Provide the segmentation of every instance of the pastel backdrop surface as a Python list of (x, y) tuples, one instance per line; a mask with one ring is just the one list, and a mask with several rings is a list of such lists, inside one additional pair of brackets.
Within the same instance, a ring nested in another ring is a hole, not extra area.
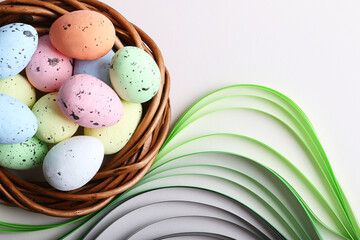
[[(267, 86), (279, 91), (293, 99), (307, 114), (314, 126), (324, 147), (334, 171), (358, 219), (360, 218), (360, 163), (358, 159), (360, 154), (360, 110), (359, 106), (360, 100), (360, 26), (360, 2), (355, 0), (316, 0), (289, 1), (277, 0), (270, 1), (262, 0), (142, 0), (103, 0), (124, 15), (129, 20), (141, 28), (152, 37), (161, 49), (172, 78), (171, 94), (173, 125), (185, 110), (202, 96), (218, 88), (233, 84), (249, 83)], [(0, 206), (1, 220), (12, 222), (43, 223), (45, 217), (39, 214), (29, 213), (16, 208)], [(50, 239), (67, 231), (67, 227), (43, 232), (6, 236), (15, 239)], [(49, 218), (49, 222), (59, 222), (57, 218)]]

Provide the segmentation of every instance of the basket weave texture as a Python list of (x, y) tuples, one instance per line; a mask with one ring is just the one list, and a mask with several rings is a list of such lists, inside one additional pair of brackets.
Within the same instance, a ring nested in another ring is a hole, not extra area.
[(153, 40), (139, 28), (128, 21), (119, 13), (108, 5), (96, 0), (49, 0), (9, 0), (0, 2), (0, 26), (16, 22), (22, 22), (34, 26), (40, 35), (47, 34), (52, 23), (59, 17), (71, 11), (80, 10), (91, 10), (99, 12), (108, 17), (114, 25), (116, 30), (116, 39), (114, 48), (118, 49), (129, 45), (136, 46), (145, 50), (154, 58), (158, 65), (161, 73), (161, 85), (159, 91), (149, 103), (144, 106), (145, 114), (140, 124), (126, 146), (105, 163), (89, 183), (79, 189), (67, 192), (58, 191), (44, 183), (26, 181), (16, 176), (0, 166), (0, 203), (13, 206), (17, 206), (27, 210), (53, 216), (66, 217), (82, 216), (97, 211), (109, 203), (114, 197), (130, 188), (135, 184), (147, 173), (163, 143), (169, 130), (170, 124), (170, 103), (169, 99), (170, 83), (170, 78), (164, 64), (163, 58), (159, 49)]

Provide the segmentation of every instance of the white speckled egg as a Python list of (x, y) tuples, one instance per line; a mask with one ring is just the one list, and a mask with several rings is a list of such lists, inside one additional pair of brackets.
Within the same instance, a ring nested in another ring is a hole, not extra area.
[(36, 117), (28, 107), (23, 103), (15, 98), (4, 94), (0, 94), (0, 144), (14, 144), (23, 142), (35, 135), (38, 126)]
[(36, 92), (34, 88), (29, 82), (26, 78), (19, 74), (18, 74), (14, 76), (6, 79), (0, 79), (0, 93), (8, 95), (13, 97), (19, 100), (24, 103), (29, 107), (31, 108), (34, 104), (36, 100)]
[(142, 114), (142, 105), (138, 103), (132, 103), (122, 100), (124, 113), (122, 119), (116, 124), (112, 126), (108, 127), (94, 129), (92, 128), (84, 128), (84, 134), (90, 136), (96, 137), (104, 144), (105, 154), (112, 154), (117, 152), (121, 150), (126, 144), (130, 139), (137, 127), (140, 122)]
[(104, 155), (104, 147), (100, 140), (96, 138), (88, 136), (75, 136), (57, 144), (49, 151), (44, 160), (43, 169), (44, 176), (48, 183), (56, 189), (63, 191), (70, 191), (81, 187), (91, 180), (91, 179), (99, 169), (102, 163)]
[(38, 120), (38, 129), (36, 133), (36, 136), (43, 141), (49, 143), (57, 143), (73, 136), (77, 130), (79, 125), (73, 122), (64, 116), (61, 111), (58, 102), (58, 92), (53, 92), (55, 93), (50, 93), (40, 98), (35, 104), (32, 110)]
[(41, 166), (46, 154), (50, 147), (35, 136), (23, 142), (16, 144), (0, 144), (0, 166), (12, 169), (23, 170), (35, 168)]
[(110, 67), (110, 79), (114, 89), (122, 99), (130, 102), (141, 103), (148, 101), (156, 94), (160, 86), (161, 80), (161, 76), (160, 71), (156, 63), (148, 53), (138, 47), (127, 46), (117, 51), (112, 60)]
[(26, 66), (29, 62), (35, 51), (37, 47), (38, 41), (38, 36), (37, 32), (33, 26), (22, 23), (13, 23), (4, 26), (0, 28), (0, 79), (7, 78), (11, 77), (21, 72)]

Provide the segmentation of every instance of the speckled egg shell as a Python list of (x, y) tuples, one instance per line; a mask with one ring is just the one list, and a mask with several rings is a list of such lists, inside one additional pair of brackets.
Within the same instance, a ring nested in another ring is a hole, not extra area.
[(0, 79), (0, 93), (8, 95), (13, 97), (19, 100), (24, 103), (29, 107), (31, 108), (34, 104), (36, 100), (36, 91), (26, 78), (19, 74), (18, 74), (14, 76), (6, 79)]
[(112, 154), (117, 152), (121, 150), (126, 144), (130, 139), (137, 127), (140, 122), (142, 114), (142, 105), (138, 103), (132, 103), (122, 100), (123, 106), (124, 114), (121, 120), (116, 124), (112, 126), (108, 127), (94, 129), (88, 128), (84, 128), (84, 134), (90, 136), (96, 137), (104, 144), (105, 154)]
[(26, 24), (20, 23), (13, 23), (4, 26), (0, 28), (0, 79), (8, 78), (13, 76), (21, 72), (26, 66), (30, 60), (36, 49), (38, 42), (38, 35), (35, 29), (31, 26)]
[(117, 123), (121, 119), (123, 112), (122, 102), (113, 89), (100, 80), (90, 75), (84, 74), (79, 74), (73, 76), (63, 83), (59, 92), (59, 105), (62, 112), (66, 117), (83, 127), (95, 128), (111, 126)]
[(57, 143), (73, 136), (77, 130), (79, 125), (73, 122), (64, 116), (61, 111), (58, 102), (58, 93), (54, 92), (46, 95), (39, 99), (35, 104), (32, 110), (38, 120), (38, 129), (36, 133), (36, 136), (43, 141), (49, 143)]
[(50, 41), (49, 35), (45, 35), (40, 37), (37, 49), (26, 68), (26, 74), (29, 80), (33, 86), (41, 91), (46, 92), (51, 92), (58, 91), (62, 83), (72, 75), (73, 69), (73, 59), (66, 56), (61, 53), (55, 49), (52, 45)]
[(15, 98), (4, 94), (0, 94), (0, 144), (14, 144), (18, 143), (23, 142), (35, 135), (38, 126), (36, 117), (28, 107), (23, 103)]
[(112, 49), (110, 52), (105, 55), (105, 56), (98, 59), (92, 60), (84, 60), (74, 59), (74, 74), (88, 74), (93, 76), (101, 80), (111, 87), (112, 87), (110, 80), (109, 72), (111, 60), (115, 53)]
[(50, 147), (35, 136), (23, 142), (16, 144), (10, 144), (0, 145), (0, 166), (12, 169), (23, 170), (35, 168), (41, 166), (44, 159)]
[(59, 190), (64, 191), (70, 191), (81, 187), (87, 183), (96, 173), (100, 167), (102, 163), (104, 155), (104, 149), (102, 143), (96, 138), (88, 136), (76, 136), (56, 144), (48, 153), (45, 158), (43, 165), (43, 171), (45, 178), (50, 185)]
[(136, 47), (128, 46), (121, 49), (114, 55), (110, 67), (110, 77), (113, 87), (121, 98), (131, 102), (142, 103), (151, 99), (158, 91), (161, 81), (160, 71), (156, 63), (150, 55), (143, 50)]
[(52, 25), (49, 32), (51, 41), (55, 48), (67, 56), (78, 59), (88, 60), (92, 60), (105, 56), (112, 48), (115, 41), (115, 28), (109, 19), (102, 14), (94, 11), (86, 10), (78, 10), (66, 14), (57, 19)]

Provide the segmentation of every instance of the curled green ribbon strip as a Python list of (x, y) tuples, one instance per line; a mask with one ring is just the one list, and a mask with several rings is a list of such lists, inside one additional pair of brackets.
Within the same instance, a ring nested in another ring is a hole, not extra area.
[(253, 85), (236, 85), (220, 89), (202, 98), (189, 109), (177, 123), (167, 139), (149, 173), (136, 185), (120, 196), (100, 212), (65, 223), (49, 225), (25, 225), (0, 222), (0, 231), (11, 232), (39, 231), (72, 223), (88, 217), (90, 218), (64, 237), (82, 227), (87, 227), (96, 221), (112, 207), (130, 197), (148, 190), (166, 187), (181, 186), (203, 188), (226, 195), (246, 205), (262, 217), (288, 239), (326, 239), (330, 237), (336, 239), (360, 239), (360, 228), (343, 192), (338, 184), (326, 155), (310, 122), (304, 113), (293, 101), (277, 91), (265, 87)]

